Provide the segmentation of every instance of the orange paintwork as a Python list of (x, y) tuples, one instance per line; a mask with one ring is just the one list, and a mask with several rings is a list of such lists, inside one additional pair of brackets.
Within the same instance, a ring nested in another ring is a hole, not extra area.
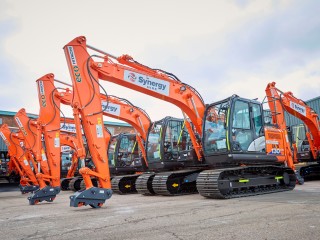
[[(106, 80), (143, 93), (171, 103), (180, 108), (190, 119), (199, 135), (202, 135), (202, 120), (205, 110), (205, 105), (201, 97), (192, 87), (177, 80), (173, 76), (162, 71), (152, 69), (136, 62), (130, 56), (126, 55), (116, 58), (106, 54), (103, 62), (94, 62), (87, 51), (86, 37), (80, 36), (73, 40), (64, 47), (65, 53), (69, 66), (69, 70), (74, 82), (85, 89), (91, 86), (98, 83), (98, 79)], [(199, 160), (202, 159), (202, 149), (201, 145), (197, 140), (196, 135), (188, 121), (185, 122), (192, 142)], [(155, 81), (161, 81), (160, 86), (157, 82), (151, 83), (151, 88), (145, 88), (135, 83), (141, 79), (137, 79), (137, 75), (145, 80), (155, 78)], [(164, 91), (153, 91), (158, 87)], [(118, 63), (112, 62), (112, 59), (116, 60)], [(82, 104), (85, 104), (90, 100), (88, 99)], [(124, 79), (126, 75), (128, 79)]]
[[(80, 64), (81, 60), (81, 67), (74, 61), (71, 62), (68, 51), (68, 46), (64, 47), (72, 80), (74, 93), (72, 101), (72, 107), (78, 111), (78, 113), (81, 117), (83, 130), (87, 140), (88, 147), (94, 163), (98, 177), (99, 184), (101, 188), (111, 189), (111, 185), (109, 168), (107, 154), (107, 143), (110, 139), (110, 136), (106, 135), (103, 123), (103, 118), (100, 95), (98, 82), (94, 80), (89, 80), (90, 78), (85, 68), (86, 60), (85, 58), (77, 58)], [(92, 187), (92, 183), (90, 177), (86, 177), (89, 175), (93, 175), (92, 171), (79, 170), (85, 180), (86, 188)], [(86, 74), (87, 76), (86, 80), (80, 78)], [(93, 74), (92, 78), (97, 79), (97, 74)]]
[(7, 124), (3, 124), (0, 129), (1, 136), (3, 139), (8, 148), (8, 150), (10, 157), (15, 159), (15, 163), (17, 163), (17, 169), (20, 169), (19, 173), (24, 175), (21, 176), (24, 182), (30, 182), (34, 185), (38, 185), (38, 182), (31, 168), (30, 163), (28, 160), (24, 150), (22, 149), (21, 144), (23, 138), (23, 134), (21, 132), (13, 133), (10, 130)]
[[(38, 130), (39, 128), (37, 120), (33, 120), (28, 117), (26, 112), (24, 108), (21, 108), (16, 114), (14, 118), (15, 121), (20, 130), (23, 134), (25, 141), (25, 143), (26, 149), (32, 153), (38, 163), (40, 163), (41, 172), (44, 174), (48, 175), (50, 174), (49, 169), (49, 168), (45, 154), (41, 144), (41, 132), (40, 135)], [(37, 169), (36, 172), (38, 172)]]
[(287, 111), (287, 112), (303, 121), (308, 128), (309, 132), (306, 133), (307, 138), (310, 146), (310, 149), (314, 158), (316, 160), (320, 151), (320, 133), (319, 120), (318, 116), (313, 109), (306, 104), (301, 100), (294, 97), (292, 92), (283, 92), (276, 88), (275, 84), (277, 83), (273, 82), (268, 84), (266, 88), (266, 92), (270, 109), (272, 113), (272, 122), (280, 127), (280, 129), (286, 129), (286, 124), (284, 112)]

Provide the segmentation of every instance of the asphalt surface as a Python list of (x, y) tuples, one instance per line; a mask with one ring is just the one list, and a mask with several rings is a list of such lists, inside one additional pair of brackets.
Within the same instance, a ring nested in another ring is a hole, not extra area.
[(291, 239), (320, 239), (320, 181), (312, 181), (296, 187), (293, 191), (228, 200), (214, 200), (204, 198), (197, 194), (192, 195), (171, 197), (157, 196), (144, 196), (136, 194), (128, 195), (113, 195), (101, 209), (93, 209), (89, 207), (73, 208), (69, 207), (69, 197), (72, 192), (61, 192), (53, 203), (43, 203), (33, 206), (28, 205), (27, 195), (21, 195), (16, 186), (11, 186), (11, 191), (0, 191), (0, 239), (122, 239), (140, 239), (144, 240), (157, 239), (161, 240), (182, 239), (264, 239)]

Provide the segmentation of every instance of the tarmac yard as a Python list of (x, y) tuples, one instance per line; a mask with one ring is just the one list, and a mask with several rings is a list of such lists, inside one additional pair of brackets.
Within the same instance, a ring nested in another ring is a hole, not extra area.
[(90, 207), (73, 208), (69, 207), (69, 197), (72, 192), (61, 192), (53, 203), (43, 203), (33, 206), (28, 205), (27, 195), (21, 195), (16, 187), (2, 188), (0, 185), (0, 223), (1, 239), (92, 239), (162, 239), (166, 240), (175, 239), (275, 239), (320, 239), (320, 181), (310, 181), (301, 186), (297, 186), (293, 191), (227, 200), (216, 200), (204, 198), (198, 194), (172, 197), (156, 196), (143, 196), (138, 194), (126, 195), (113, 195), (101, 209), (94, 209)]

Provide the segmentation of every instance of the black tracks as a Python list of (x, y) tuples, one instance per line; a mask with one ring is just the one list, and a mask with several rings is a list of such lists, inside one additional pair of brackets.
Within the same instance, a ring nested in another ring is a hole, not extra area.
[(137, 193), (136, 186), (136, 182), (137, 178), (142, 174), (134, 174), (132, 175), (116, 176), (112, 178), (111, 185), (112, 183), (112, 189), (115, 193), (122, 194)]
[(225, 199), (250, 196), (290, 190), (294, 189), (296, 182), (296, 178), (293, 170), (285, 167), (267, 166), (256, 166), (254, 167), (243, 167), (214, 170), (207, 170), (200, 173), (197, 180), (197, 188), (200, 195), (208, 198), (221, 199)]

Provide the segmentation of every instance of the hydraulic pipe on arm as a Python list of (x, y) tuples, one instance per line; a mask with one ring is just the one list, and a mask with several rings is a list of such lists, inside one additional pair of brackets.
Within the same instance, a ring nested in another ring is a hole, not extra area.
[(22, 133), (19, 132), (15, 133), (11, 132), (7, 124), (3, 124), (0, 129), (0, 134), (3, 140), (8, 148), (8, 151), (11, 157), (15, 159), (15, 163), (16, 161), (20, 167), (16, 169), (21, 169), (20, 174), (23, 172), (23, 175), (21, 175), (21, 182), (20, 189), (22, 193), (25, 193), (32, 192), (39, 188), (39, 186), (38, 182), (30, 165), (25, 154), (25, 153), (20, 144), (20, 138), (22, 137)]
[[(100, 79), (112, 82), (117, 84), (143, 93), (171, 103), (177, 106), (189, 117), (197, 132), (201, 137), (202, 133), (203, 118), (205, 110), (205, 105), (199, 93), (192, 87), (182, 82), (172, 74), (166, 72), (158, 69), (152, 69), (135, 61), (129, 55), (124, 55), (119, 58), (90, 46), (86, 44), (86, 38), (82, 36), (73, 40), (64, 47), (65, 53), (68, 60), (70, 72), (76, 81), (83, 82), (83, 81), (96, 82)], [(197, 138), (195, 133), (192, 129), (191, 125), (187, 120), (186, 125), (192, 142), (199, 161), (202, 161), (202, 148)], [(89, 48), (104, 55), (103, 62), (95, 62), (92, 57), (100, 57), (95, 55), (90, 56), (86, 48)], [(113, 63), (114, 60), (119, 63)]]
[[(103, 124), (103, 113), (101, 105), (99, 86), (97, 74), (91, 75), (91, 81), (86, 71), (82, 67), (86, 60), (82, 57), (75, 57), (71, 49), (67, 50), (68, 47), (65, 47), (65, 52), (67, 61), (73, 84), (73, 98), (72, 104), (74, 108), (77, 108), (78, 112), (81, 117), (83, 130), (86, 137), (89, 150), (92, 157), (92, 160), (95, 166), (96, 172), (93, 171), (88, 168), (81, 168), (79, 172), (83, 176), (87, 190), (75, 193), (71, 198), (70, 205), (76, 207), (88, 204), (93, 207), (100, 207), (104, 204), (106, 199), (110, 198), (112, 194), (111, 187), (110, 174), (107, 153), (107, 147), (106, 140), (111, 137), (106, 135)], [(90, 178), (90, 176), (96, 176), (98, 179), (100, 187), (94, 187)], [(86, 78), (82, 77), (86, 74)]]

